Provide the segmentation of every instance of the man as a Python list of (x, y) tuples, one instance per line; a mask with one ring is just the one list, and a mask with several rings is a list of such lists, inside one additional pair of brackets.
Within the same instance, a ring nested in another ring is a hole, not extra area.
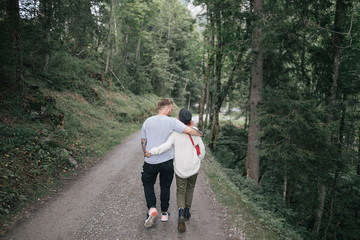
[(174, 171), (173, 163), (174, 155), (174, 149), (172, 148), (161, 154), (152, 156), (149, 158), (145, 158), (146, 150), (156, 147), (166, 142), (166, 141), (173, 131), (181, 133), (187, 133), (196, 136), (202, 136), (201, 132), (185, 125), (177, 119), (171, 117), (173, 107), (173, 103), (171, 99), (166, 98), (160, 100), (158, 103), (158, 114), (147, 119), (144, 123), (141, 130), (141, 143), (144, 154), (144, 162), (142, 174), (142, 181), (148, 210), (148, 214), (145, 223), (145, 227), (151, 227), (157, 215), (156, 200), (154, 186), (159, 173), (160, 185), (161, 217), (161, 221), (165, 222), (168, 221), (169, 215), (168, 211), (170, 195), (170, 187), (173, 179)]

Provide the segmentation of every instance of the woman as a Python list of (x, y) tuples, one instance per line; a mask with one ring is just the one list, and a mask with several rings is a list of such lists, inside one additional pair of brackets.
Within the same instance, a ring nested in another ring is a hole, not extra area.
[[(173, 132), (165, 143), (146, 152), (146, 156), (148, 157), (152, 155), (160, 154), (168, 150), (173, 146), (175, 151), (174, 167), (177, 189), (177, 203), (179, 211), (178, 228), (179, 232), (186, 232), (185, 220), (187, 220), (191, 217), (190, 210), (195, 186), (201, 161), (205, 155), (205, 148), (203, 143), (201, 137), (187, 135), (189, 134)], [(179, 111), (178, 119), (187, 126), (195, 128), (192, 120), (192, 115), (190, 111), (184, 108)], [(200, 150), (199, 154), (196, 148)]]

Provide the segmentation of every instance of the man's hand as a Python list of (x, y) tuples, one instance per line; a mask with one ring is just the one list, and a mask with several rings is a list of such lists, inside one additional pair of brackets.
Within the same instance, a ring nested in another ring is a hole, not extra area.
[(151, 154), (147, 149), (145, 152), (145, 156), (148, 158), (150, 158)]
[(190, 127), (186, 127), (184, 130), (184, 134), (185, 133), (195, 136), (199, 136), (202, 137), (203, 135), (204, 134), (200, 131), (196, 129)]

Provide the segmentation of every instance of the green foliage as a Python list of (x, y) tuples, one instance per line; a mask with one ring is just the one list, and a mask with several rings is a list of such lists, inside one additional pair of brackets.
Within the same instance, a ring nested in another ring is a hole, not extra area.
[[(2, 110), (0, 118), (1, 170), (0, 213), (10, 213), (36, 191), (55, 183), (71, 170), (63, 155), (64, 148), (79, 162), (86, 163), (88, 156), (102, 155), (140, 126), (141, 121), (152, 112), (157, 98), (152, 93), (162, 97), (169, 96), (184, 107), (199, 101), (205, 63), (213, 51), (209, 36), (216, 34), (211, 21), (203, 37), (183, 2), (172, 0), (139, 1), (125, 0), (110, 6), (112, 1), (41, 0), (37, 1), (21, 1), (20, 22), (19, 28), (15, 30), (6, 8), (6, 1), (1, 1), (0, 22), (0, 106)], [(317, 179), (322, 178), (326, 191), (324, 213), (319, 236), (328, 239), (336, 234), (338, 238), (355, 239), (359, 228), (359, 127), (359, 28), (359, 13), (350, 1), (344, 1), (344, 29), (349, 29), (348, 34), (342, 34), (341, 61), (335, 106), (328, 107), (329, 87), (332, 83), (333, 28), (335, 13), (335, 1), (264, 1), (264, 16), (256, 20), (252, 12), (252, 5), (245, 1), (211, 1), (194, 1), (198, 4), (205, 4), (209, 15), (220, 9), (221, 20), (222, 84), (227, 82), (236, 64), (240, 67), (228, 94), (229, 99), (240, 106), (243, 116), (247, 114), (252, 55), (252, 33), (255, 26), (262, 26), (262, 49), (264, 53), (264, 76), (260, 117), (256, 119), (261, 125), (261, 148), (260, 185), (256, 186), (243, 179), (247, 141), (247, 131), (230, 125), (223, 126), (219, 136), (216, 155), (223, 166), (233, 169), (229, 172), (246, 202), (260, 218), (259, 224), (266, 223), (275, 231), (294, 239), (303, 234), (303, 227), (311, 231), (318, 196)], [(25, 81), (22, 92), (14, 92), (20, 72)], [(213, 101), (217, 94), (213, 86), (209, 86)], [(17, 44), (13, 38), (14, 29), (21, 39)], [(108, 57), (110, 70), (104, 73)], [(213, 85), (213, 70), (208, 81)], [(287, 187), (285, 200), (283, 194), (285, 182)], [(329, 120), (330, 112), (334, 112), (333, 119)], [(28, 182), (35, 184), (24, 189)]]
[[(340, 222), (344, 223), (344, 227), (339, 230), (338, 236), (343, 236), (344, 239), (357, 239), (360, 233), (360, 222), (357, 216), (360, 205), (360, 180), (358, 174), (353, 172), (350, 174), (342, 174), (339, 180), (338, 184), (338, 188), (335, 197), (334, 202), (334, 206), (337, 206), (333, 214), (334, 222), (330, 224), (329, 229), (330, 232), (335, 231), (336, 227), (336, 224)], [(330, 212), (326, 211), (324, 216), (329, 216)]]
[[(21, 204), (25, 203), (33, 198), (35, 192), (40, 192), (48, 188), (46, 187), (53, 184), (63, 171), (72, 171), (67, 160), (60, 156), (61, 149), (66, 147), (64, 142), (53, 144), (47, 139), (46, 135), (51, 128), (50, 126), (43, 125), (38, 122), (31, 120), (32, 116), (24, 111), (21, 115), (14, 115), (10, 117), (16, 117), (11, 126), (4, 123), (0, 123), (0, 134), (2, 141), (1, 143), (2, 147), (0, 150), (1, 155), (0, 162), (1, 175), (0, 184), (1, 188), (0, 193), (1, 204), (0, 206), (1, 222), (9, 214), (16, 212)], [(26, 124), (20, 122), (25, 120), (27, 120)]]
[(226, 124), (222, 126), (215, 154), (217, 161), (222, 165), (227, 176), (235, 185), (239, 192), (241, 201), (246, 205), (246, 211), (257, 217), (259, 222), (268, 228), (278, 233), (285, 239), (306, 239), (306, 230), (297, 224), (296, 212), (288, 208), (282, 201), (281, 189), (281, 185), (276, 187), (272, 182), (264, 180), (261, 185), (257, 185), (252, 181), (243, 177), (247, 144), (247, 133), (245, 130), (230, 124)]
[[(134, 49), (133, 54), (137, 51), (138, 44), (141, 38), (141, 47), (140, 52), (141, 56), (135, 67), (130, 62), (126, 69), (128, 73), (132, 78), (131, 83), (129, 87), (132, 91), (139, 92), (139, 86), (143, 88), (142, 92), (149, 91), (145, 79), (150, 80), (154, 92), (160, 96), (169, 95), (175, 98), (179, 102), (185, 102), (187, 97), (184, 93), (186, 88), (190, 91), (196, 90), (188, 86), (188, 82), (199, 82), (200, 78), (198, 69), (201, 63), (199, 48), (199, 43), (200, 35), (194, 30), (194, 21), (183, 4), (176, 1), (159, 1), (149, 7), (149, 5), (137, 4), (137, 8), (132, 7), (122, 10), (130, 15), (125, 15), (124, 20), (127, 27), (130, 20), (131, 11), (140, 12), (136, 14), (144, 19), (132, 20), (138, 22), (134, 26), (141, 29), (133, 35), (133, 40), (129, 40), (128, 47)], [(199, 92), (193, 92), (192, 95), (199, 99)], [(144, 68), (145, 72), (138, 77), (135, 76)], [(136, 56), (129, 55), (129, 61), (136, 62), (132, 59)], [(138, 9), (142, 7), (147, 6), (143, 12)], [(139, 85), (138, 79), (144, 79)], [(145, 25), (141, 28), (141, 22)]]
[(241, 198), (259, 219), (262, 222), (272, 230), (278, 233), (286, 239), (308, 239), (309, 236), (305, 227), (298, 225), (296, 212), (295, 212), (288, 208), (283, 204), (282, 197), (279, 193), (278, 189), (274, 189), (274, 185), (270, 184), (266, 184), (256, 185), (253, 181), (245, 179), (233, 170), (227, 170), (228, 175), (238, 188), (241, 194)]
[(80, 91), (88, 85), (97, 81), (92, 76), (92, 74), (97, 74), (95, 73), (101, 72), (99, 63), (90, 59), (85, 59), (85, 60), (74, 57), (68, 53), (64, 52), (55, 52), (51, 55), (51, 59), (49, 67), (49, 72), (46, 78), (49, 86), (55, 90), (64, 90), (66, 89), (76, 91)]
[(226, 168), (237, 169), (240, 173), (244, 172), (245, 161), (247, 146), (247, 131), (236, 127), (230, 123), (226, 123), (225, 125), (221, 126), (221, 131), (217, 143), (217, 147), (215, 155), (220, 163)]
[(28, 203), (40, 195), (44, 194), (61, 182), (62, 179), (70, 177), (77, 172), (68, 160), (70, 155), (80, 166), (90, 164), (94, 161), (93, 157), (99, 157), (110, 151), (112, 147), (120, 143), (127, 136), (138, 130), (143, 120), (150, 115), (154, 114), (158, 98), (153, 95), (128, 95), (108, 90), (96, 84), (90, 86), (97, 98), (88, 100), (78, 93), (66, 90), (56, 91), (51, 89), (34, 87), (36, 91), (28, 89), (25, 98), (19, 98), (14, 95), (9, 96), (9, 100), (2, 102), (1, 107), (8, 110), (1, 118), (0, 125), (0, 168), (1, 172), (0, 185), (0, 197), (1, 201), (0, 210), (0, 221), (4, 222)]
[(295, 228), (288, 223), (286, 218), (294, 214), (290, 211), (286, 210), (282, 204), (277, 204), (277, 196), (271, 195), (263, 195), (267, 192), (266, 188), (255, 184), (251, 181), (246, 179), (240, 175), (237, 169), (229, 169), (223, 167), (218, 163), (219, 159), (207, 152), (207, 160), (201, 164), (209, 178), (209, 182), (216, 195), (219, 200), (228, 210), (233, 220), (245, 235), (247, 238), (256, 239), (308, 239), (305, 231), (300, 228)]
[[(20, 51), (15, 51), (11, 28), (6, 10), (0, 12), (0, 56), (1, 82), (7, 84), (0, 87), (0, 104), (5, 113), (0, 117), (1, 169), (0, 213), (3, 217), (12, 214), (37, 192), (53, 187), (56, 182), (73, 170), (67, 159), (64, 149), (80, 164), (86, 164), (91, 161), (90, 157), (103, 155), (130, 134), (139, 129), (140, 123), (148, 116), (154, 113), (157, 99), (152, 93), (160, 86), (161, 95), (171, 95), (174, 89), (179, 103), (190, 91), (194, 100), (199, 98), (199, 82), (199, 67), (201, 63), (198, 48), (200, 37), (193, 26), (195, 22), (183, 4), (176, 1), (123, 1), (112, 6), (113, 11), (110, 15), (110, 2), (96, 1), (66, 1), (43, 0), (38, 2), (21, 1), (20, 24), (18, 31), (21, 41)], [(20, 65), (24, 81), (23, 92), (15, 92), (16, 72)], [(105, 75), (105, 60), (109, 51), (109, 70)], [(168, 19), (172, 19), (173, 23), (169, 26)], [(186, 91), (186, 86), (193, 88)]]
[[(289, 186), (295, 194), (289, 197), (290, 205), (294, 205), (299, 214), (297, 222), (309, 221), (312, 214), (312, 206), (315, 200), (313, 180), (319, 175), (328, 173), (324, 167), (325, 159), (329, 159), (332, 152), (330, 147), (325, 145), (326, 141), (326, 132), (318, 118), (319, 113), (314, 110), (310, 110), (313, 103), (302, 99), (295, 95), (293, 90), (288, 94), (284, 91), (280, 91), (272, 90), (270, 96), (265, 97), (264, 103), (271, 102), (271, 104), (264, 104), (262, 108), (266, 109), (261, 115), (262, 137), (261, 156), (262, 154), (261, 184), (271, 186), (280, 195), (284, 180), (286, 176)], [(308, 199), (311, 201), (303, 201), (303, 199)], [(322, 155), (327, 152), (330, 155)], [(327, 163), (327, 167), (332, 166)]]

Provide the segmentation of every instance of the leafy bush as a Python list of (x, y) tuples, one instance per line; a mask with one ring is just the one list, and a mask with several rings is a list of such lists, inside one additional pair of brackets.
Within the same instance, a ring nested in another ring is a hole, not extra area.
[(219, 137), (217, 141), (217, 145), (215, 154), (218, 160), (224, 167), (229, 168), (234, 168), (243, 169), (239, 171), (243, 171), (245, 165), (245, 161), (247, 146), (247, 131), (246, 131), (235, 126), (230, 123), (226, 123), (225, 125), (221, 126), (221, 131)]
[(282, 199), (281, 190), (282, 185), (276, 186), (270, 181), (265, 181), (261, 184), (257, 185), (251, 180), (249, 180), (244, 177), (245, 169), (244, 170), (247, 145), (247, 132), (243, 129), (237, 127), (229, 123), (227, 123), (221, 127), (221, 132), (219, 136), (215, 154), (217, 160), (225, 169), (225, 171), (230, 179), (237, 187), (241, 195), (241, 199), (257, 218), (269, 228), (283, 236), (287, 239), (301, 239), (308, 235), (307, 234), (306, 229), (298, 225), (296, 221), (297, 217), (296, 212), (286, 207)]
[(49, 83), (48, 87), (59, 91), (70, 90), (81, 93), (85, 98), (92, 98), (96, 97), (89, 86), (95, 84), (103, 78), (101, 74), (100, 74), (103, 70), (99, 62), (91, 59), (83, 59), (72, 56), (70, 53), (64, 52), (53, 52), (50, 58), (49, 71), (46, 77), (47, 82)]
[(61, 149), (59, 147), (55, 148), (53, 144), (48, 144), (41, 135), (42, 133), (38, 130), (33, 129), (29, 126), (16, 126), (12, 128), (0, 124), (1, 135), (5, 140), (1, 149), (0, 169), (2, 173), (0, 181), (1, 188), (0, 193), (1, 204), (0, 205), (0, 215), (9, 214), (13, 209), (16, 210), (20, 203), (29, 199), (37, 191), (41, 191), (50, 183), (52, 184), (55, 178), (64, 171), (66, 172), (69, 168), (67, 160), (62, 158), (60, 154)]
[(271, 229), (279, 233), (287, 239), (305, 239), (308, 234), (305, 228), (297, 224), (296, 219), (296, 213), (290, 209), (283, 203), (282, 196), (275, 190), (273, 185), (264, 184), (262, 185), (255, 184), (253, 180), (250, 180), (243, 177), (235, 170), (227, 169), (226, 171), (231, 180), (233, 181), (240, 191), (242, 196), (241, 199), (246, 202), (247, 206), (253, 211), (255, 215), (259, 217), (260, 221), (267, 225)]
[[(86, 88), (93, 91), (95, 96), (91, 101), (83, 96), (82, 92), (65, 90), (59, 91), (36, 86), (33, 81), (24, 94), (20, 96), (15, 93), (9, 95), (6, 101), (0, 102), (1, 108), (6, 110), (0, 119), (0, 169), (1, 173), (0, 180), (0, 222), (5, 221), (23, 207), (27, 203), (47, 192), (61, 182), (64, 177), (70, 177), (75, 171), (74, 167), (70, 164), (68, 158), (69, 153), (79, 165), (92, 164), (94, 156), (102, 156), (114, 146), (120, 143), (127, 136), (138, 130), (143, 120), (154, 113), (158, 98), (154, 95), (136, 96), (108, 90), (99, 84), (90, 85)], [(119, 114), (126, 112), (126, 116)]]

